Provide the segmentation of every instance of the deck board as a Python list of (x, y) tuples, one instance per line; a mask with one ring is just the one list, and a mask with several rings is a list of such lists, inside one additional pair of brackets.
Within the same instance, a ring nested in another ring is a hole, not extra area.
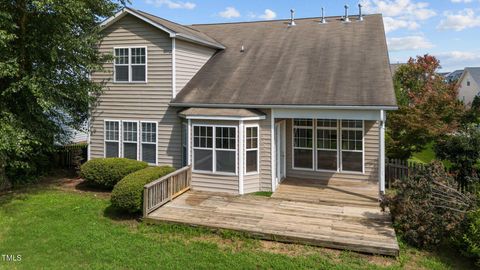
[[(310, 201), (306, 200), (285, 199), (288, 192), (272, 198), (249, 195), (239, 196), (217, 193), (194, 191), (189, 191), (176, 199), (153, 212), (144, 219), (148, 222), (169, 222), (208, 227), (216, 229), (228, 229), (247, 233), (260, 238), (286, 242), (302, 243), (331, 248), (344, 249), (361, 252), (397, 256), (399, 249), (394, 230), (391, 223), (391, 218), (389, 212), (382, 212), (374, 195), (364, 203), (340, 203), (341, 197), (324, 204), (316, 198)], [(372, 191), (366, 188), (367, 193)]]

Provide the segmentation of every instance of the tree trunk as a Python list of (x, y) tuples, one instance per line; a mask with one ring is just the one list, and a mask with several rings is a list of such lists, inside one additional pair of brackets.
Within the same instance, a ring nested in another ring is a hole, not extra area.
[(0, 192), (11, 188), (12, 187), (11, 183), (6, 176), (5, 171), (5, 163), (6, 165), (5, 159), (0, 156)]

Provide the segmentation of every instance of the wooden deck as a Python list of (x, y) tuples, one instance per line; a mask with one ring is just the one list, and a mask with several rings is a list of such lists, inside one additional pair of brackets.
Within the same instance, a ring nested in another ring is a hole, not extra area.
[[(217, 193), (194, 191), (189, 191), (151, 213), (145, 218), (146, 222), (154, 223), (161, 222), (169, 222), (200, 226), (216, 229), (227, 229), (246, 233), (259, 238), (285, 242), (301, 243), (331, 248), (350, 250), (360, 252), (396, 256), (399, 250), (389, 213), (381, 212), (377, 202), (366, 205), (352, 204), (341, 204), (332, 201), (323, 204), (320, 200), (308, 201), (300, 201), (293, 198), (283, 199), (289, 194), (280, 194), (289, 191), (292, 195), (300, 191), (286, 187), (287, 182), (279, 189), (280, 195), (276, 193), (273, 198), (250, 195), (239, 196)], [(313, 188), (307, 186), (306, 190)]]

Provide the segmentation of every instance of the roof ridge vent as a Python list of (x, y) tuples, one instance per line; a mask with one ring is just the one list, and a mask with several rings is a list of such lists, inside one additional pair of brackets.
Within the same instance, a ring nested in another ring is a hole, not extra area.
[(324, 7), (322, 7), (321, 10), (321, 19), (320, 24), (326, 24), (327, 22), (325, 18)]
[(358, 4), (359, 12), (359, 21), (363, 21), (364, 20), (362, 12), (362, 7), (363, 7), (361, 3)]
[(295, 16), (294, 18), (295, 12), (295, 10), (293, 9), (290, 10), (291, 14), (291, 17), (290, 22), (288, 26), (291, 27), (296, 25), (295, 20)]
[(344, 7), (345, 9), (345, 15), (343, 19), (345, 23), (351, 22), (350, 21), (349, 17), (348, 12), (349, 7), (346, 3)]

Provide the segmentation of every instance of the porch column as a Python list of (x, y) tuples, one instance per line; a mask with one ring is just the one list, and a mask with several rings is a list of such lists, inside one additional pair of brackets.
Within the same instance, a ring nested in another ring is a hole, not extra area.
[(239, 189), (239, 194), (244, 194), (244, 140), (244, 121), (240, 119), (239, 123), (238, 142), (238, 148), (239, 146), (238, 153), (238, 159), (239, 159), (238, 163)]
[(386, 113), (384, 110), (380, 110), (380, 115), (379, 133), (380, 141), (379, 162), (379, 187), (380, 193), (382, 196), (385, 192), (385, 131)]
[(192, 146), (191, 133), (192, 135), (191, 128), (191, 119), (188, 119), (187, 132), (187, 165), (192, 165), (191, 158), (191, 150)]

